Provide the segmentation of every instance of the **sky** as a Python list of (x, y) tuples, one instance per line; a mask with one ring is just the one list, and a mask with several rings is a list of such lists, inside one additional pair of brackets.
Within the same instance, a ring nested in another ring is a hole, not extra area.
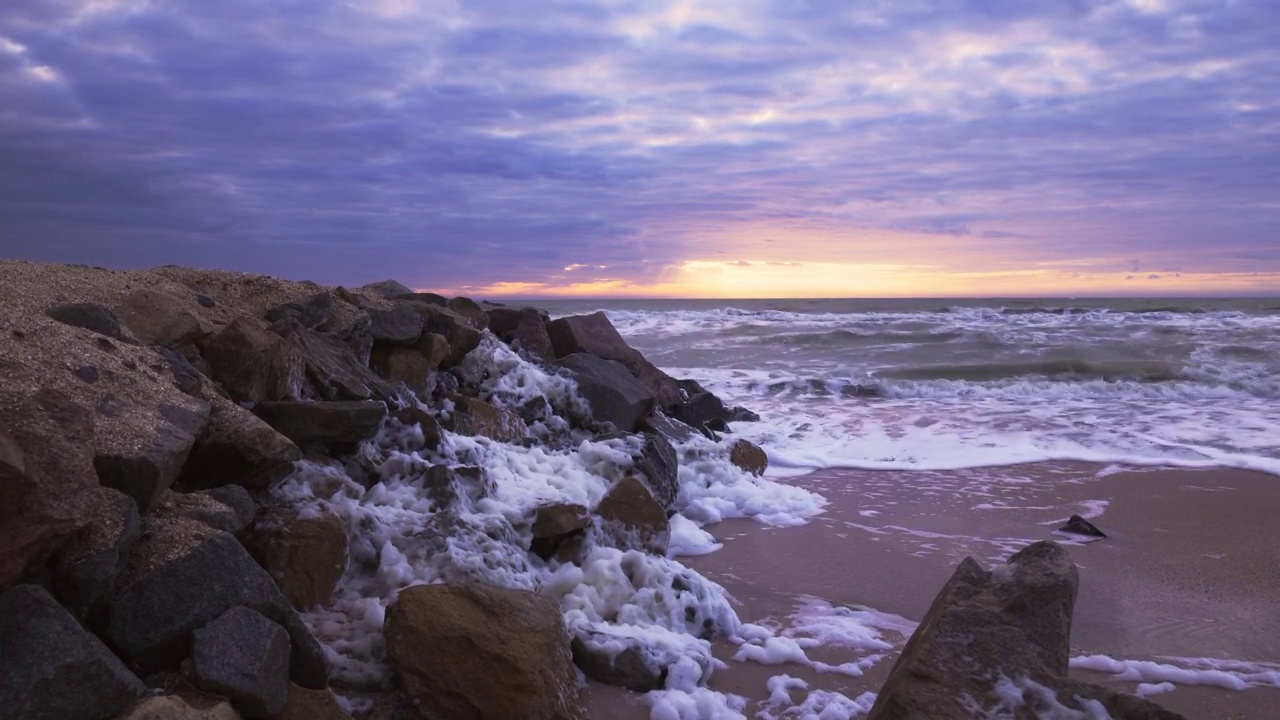
[(481, 296), (857, 297), (971, 295), (1280, 295), (1280, 4), (1272, 0), (723, 0), (481, 0), (3, 0), (0, 4), (0, 256), (125, 268), (173, 264), (219, 267), (350, 286), (393, 277), (413, 287)]

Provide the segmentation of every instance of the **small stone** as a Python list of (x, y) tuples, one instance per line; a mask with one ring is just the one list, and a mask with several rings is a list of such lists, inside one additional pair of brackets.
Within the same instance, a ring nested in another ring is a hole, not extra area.
[(664, 506), (657, 501), (643, 483), (631, 476), (627, 476), (610, 489), (595, 510), (602, 522), (602, 529), (617, 547), (624, 549), (636, 549), (660, 555), (665, 554), (670, 540), (670, 525)]
[(768, 467), (768, 457), (764, 450), (747, 440), (739, 438), (730, 449), (730, 460), (732, 464), (753, 475), (761, 476)]
[(197, 295), (197, 303), (201, 306), (207, 308), (214, 308), (216, 304), (215, 299), (208, 295)]
[(111, 338), (122, 339), (121, 324), (116, 314), (108, 307), (94, 303), (63, 303), (49, 308), (45, 313), (51, 318), (65, 324), (89, 330)]
[(97, 368), (93, 366), (82, 366), (75, 369), (72, 374), (86, 383), (93, 384), (98, 381), (100, 376)]
[(1078, 515), (1072, 515), (1064, 526), (1058, 529), (1059, 531), (1077, 535), (1100, 538), (1105, 538), (1108, 536), (1100, 530), (1089, 521)]

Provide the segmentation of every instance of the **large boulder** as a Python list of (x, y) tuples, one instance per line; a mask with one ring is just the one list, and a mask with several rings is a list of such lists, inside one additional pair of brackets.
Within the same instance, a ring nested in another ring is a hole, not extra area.
[(177, 297), (158, 290), (140, 289), (126, 296), (114, 310), (124, 325), (142, 344), (175, 347), (195, 342), (209, 333), (188, 303)]
[(134, 499), (143, 514), (150, 512), (162, 492), (172, 486), (181, 472), (197, 437), (202, 434), (209, 420), (211, 408), (208, 402), (188, 397), (184, 404), (160, 403), (155, 410), (158, 422), (153, 426), (151, 437), (140, 442), (123, 443), (111, 442), (109, 438), (98, 438), (99, 449), (94, 458), (94, 465), (102, 485), (120, 490)]
[(242, 486), (229, 485), (204, 491), (179, 493), (168, 492), (160, 501), (154, 511), (155, 516), (183, 518), (199, 522), (213, 529), (240, 535), (253, 523), (257, 513), (257, 504)]
[(197, 685), (208, 691), (229, 698), (245, 718), (255, 719), (268, 718), (282, 712), (288, 699), (290, 642), (284, 629), (258, 612), (240, 605), (225, 612), (206, 625), (194, 631), (192, 642), (192, 668)]
[(747, 440), (738, 438), (730, 448), (730, 462), (741, 469), (753, 475), (762, 476), (768, 466), (768, 457), (764, 450)]
[(48, 308), (45, 313), (51, 318), (65, 324), (85, 329), (118, 340), (123, 339), (121, 324), (114, 311), (102, 304), (76, 302), (78, 303), (62, 303)]
[(677, 406), (684, 399), (676, 380), (664, 373), (626, 343), (608, 319), (603, 311), (587, 315), (564, 317), (551, 322), (547, 328), (557, 357), (561, 358), (578, 353), (584, 353), (601, 358), (620, 362), (642, 383), (653, 392), (659, 405), (664, 408)]
[(448, 299), (445, 306), (453, 312), (465, 318), (474, 329), (481, 330), (487, 329), (489, 320), (487, 313), (480, 305), (470, 298), (461, 296)]
[(475, 325), (471, 319), (445, 307), (421, 302), (411, 302), (407, 305), (423, 316), (423, 333), (433, 333), (444, 337), (449, 347), (449, 353), (440, 366), (446, 369), (460, 363), (462, 359), (480, 344), (482, 333)]
[(641, 383), (620, 363), (584, 353), (579, 353), (562, 357), (556, 364), (569, 371), (576, 381), (579, 392), (587, 402), (595, 422), (611, 424), (616, 430), (627, 432), (634, 430), (642, 418), (648, 416), (654, 409), (656, 397), (650, 389)]
[(259, 404), (255, 409), (256, 414), (273, 428), (297, 444), (318, 443), (341, 443), (352, 444), (371, 437), (376, 433), (387, 413), (386, 405), (378, 401), (281, 401)]
[(348, 560), (348, 536), (346, 522), (326, 508), (308, 508), (304, 513), (287, 506), (273, 506), (265, 510), (255, 524), (246, 544), (254, 556), (271, 575), (294, 607), (303, 610), (327, 602), (346, 569)]
[(489, 328), (492, 332), (518, 352), (528, 358), (538, 362), (550, 362), (556, 359), (554, 347), (547, 329), (547, 322), (540, 310), (530, 307), (526, 307), (518, 310), (510, 308), (495, 308), (488, 311)]
[(58, 391), (42, 390), (30, 395), (8, 393), (0, 387), (0, 495), (5, 499), (0, 504), (0, 589), (13, 583), (29, 568), (43, 561), (91, 521), (94, 503), (99, 500), (97, 477), (92, 464), (94, 421), (92, 412)]
[(505, 408), (498, 407), (478, 398), (468, 397), (454, 393), (448, 397), (454, 404), (454, 408), (445, 422), (445, 427), (454, 432), (462, 435), (486, 437), (499, 442), (517, 442), (528, 434), (527, 427), (517, 414)]
[(677, 405), (670, 409), (676, 419), (698, 430), (709, 437), (713, 438), (716, 431), (723, 432), (728, 430), (728, 422), (734, 414), (728, 409), (718, 397), (709, 392), (701, 392), (693, 395), (685, 402)]
[(4, 720), (108, 720), (128, 707), (144, 690), (142, 683), (102, 642), (87, 631), (41, 587), (33, 585), (18, 585), (0, 594), (0, 717)]
[(695, 435), (698, 431), (688, 425), (661, 412), (657, 412), (641, 421), (639, 428), (646, 433), (655, 433), (674, 443), (682, 443), (687, 441)]
[(300, 301), (281, 304), (270, 309), (265, 314), (264, 319), (271, 324), (292, 321), (308, 329), (327, 329), (333, 320), (334, 312), (334, 297), (329, 291), (321, 291), (310, 295)]
[(393, 279), (388, 279), (381, 281), (373, 282), (360, 287), (359, 290), (368, 294), (389, 298), (394, 298), (404, 295), (413, 294), (413, 290)]
[(385, 630), (389, 660), (404, 691), (410, 696), (423, 719), (468, 718), (475, 720), (580, 720), (585, 718), (561, 612), (555, 601), (532, 592), (472, 584), (463, 586), (433, 585), (416, 586), (405, 589), (387, 615)]
[(231, 485), (238, 485), (255, 491), (264, 490), (290, 473), (296, 461), (302, 459), (302, 453), (295, 443), (248, 410), (221, 398), (215, 398), (208, 425), (195, 442), (176, 484), (184, 490), (199, 490)]
[[(379, 341), (373, 345), (370, 357), (370, 367), (386, 380), (394, 384), (403, 384), (421, 397), (427, 397), (433, 388), (435, 371), (443, 357), (435, 357), (414, 347), (408, 347)], [(432, 333), (431, 338), (441, 338)]]
[(118, 576), (126, 566), (130, 550), (140, 534), (141, 523), (135, 502), (119, 491), (101, 487), (96, 489), (97, 497), (89, 523), (56, 556), (53, 571), (53, 588), (62, 604), (78, 618), (87, 618), (109, 594)]
[(1007, 706), (1011, 687), (1020, 693), (1021, 712), (1030, 717), (1044, 709), (1044, 688), (1064, 706), (1084, 716), (1087, 702), (1094, 699), (1106, 706), (1114, 720), (1174, 720), (1180, 717), (1145, 701), (1067, 679), (1070, 628), (1078, 584), (1078, 571), (1065, 550), (1055, 543), (1044, 541), (1033, 544), (1012, 556), (1006, 565), (987, 572), (971, 558), (966, 558), (940, 592), (896, 662), (867, 720), (950, 720), (969, 717)]
[(300, 347), (269, 331), (256, 318), (238, 317), (201, 343), (201, 354), (210, 367), (211, 377), (221, 385), (235, 401), (252, 403), (301, 397), (304, 378), (304, 364)]
[[(333, 333), (316, 332), (287, 321), (274, 327), (279, 333), (299, 346), (306, 370), (306, 376), (315, 397), (325, 400), (361, 400), (390, 398), (394, 393), (393, 388), (369, 368), (367, 355), (372, 341), (364, 334), (346, 340)], [(360, 354), (353, 348), (353, 342), (361, 338), (370, 344), (360, 346)]]
[(601, 531), (616, 547), (626, 550), (634, 549), (661, 555), (665, 555), (670, 539), (670, 526), (665, 507), (656, 500), (644, 483), (632, 476), (626, 476), (612, 487), (602, 499), (595, 510), (601, 522)]
[(424, 321), (423, 316), (404, 304), (397, 304), (388, 309), (370, 307), (366, 309), (371, 321), (368, 332), (374, 341), (410, 345), (418, 341), (422, 333)]
[(289, 688), (288, 701), (283, 711), (277, 716), (276, 720), (352, 720), (333, 692), (327, 689), (314, 690), (295, 685)]

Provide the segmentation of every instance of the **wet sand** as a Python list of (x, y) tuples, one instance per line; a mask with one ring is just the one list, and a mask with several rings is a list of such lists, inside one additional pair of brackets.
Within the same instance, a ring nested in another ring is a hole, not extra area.
[[(1072, 632), (1073, 655), (1100, 654), (1124, 660), (1159, 660), (1163, 657), (1203, 657), (1280, 664), (1280, 543), (1276, 540), (1274, 519), (1280, 504), (1280, 478), (1246, 471), (1148, 469), (1097, 476), (1102, 467), (1076, 462), (939, 472), (829, 470), (793, 480), (828, 497), (828, 509), (805, 526), (772, 529), (749, 521), (728, 521), (709, 528), (725, 545), (719, 552), (683, 561), (721, 584), (734, 596), (743, 622), (786, 622), (801, 595), (816, 596), (837, 606), (868, 607), (918, 622), (958, 562), (968, 554), (987, 564), (1001, 561), (1029, 542), (1042, 539), (1070, 540), (1052, 533), (1069, 514), (1091, 515), (1109, 539), (1069, 547), (1082, 576)], [(747, 716), (752, 717), (767, 697), (766, 680), (784, 673), (851, 698), (879, 688), (895, 660), (896, 648), (859, 678), (815, 672), (797, 664), (769, 666), (731, 661), (735, 648), (721, 644), (715, 654), (730, 665), (713, 676), (710, 688), (749, 697)], [(1280, 717), (1280, 688), (1262, 687), (1239, 691), (1200, 686), (1181, 686), (1151, 699), (1190, 718), (1221, 720), (1273, 720)], [(592, 719), (647, 718), (648, 712), (634, 693), (593, 684), (587, 692)], [(810, 652), (810, 658), (835, 663), (865, 658), (871, 653), (836, 648)], [(1072, 671), (1076, 676), (1132, 692), (1137, 684), (1086, 671)], [(900, 647), (906, 639), (890, 633), (885, 638)]]

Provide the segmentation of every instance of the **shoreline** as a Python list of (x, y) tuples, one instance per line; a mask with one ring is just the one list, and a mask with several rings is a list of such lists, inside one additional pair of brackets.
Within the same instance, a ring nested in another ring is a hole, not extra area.
[[(1179, 664), (1167, 658), (1212, 658), (1260, 663), (1280, 671), (1280, 582), (1271, 570), (1280, 565), (1280, 550), (1271, 543), (1269, 509), (1280, 503), (1280, 477), (1234, 469), (1143, 468), (1098, 475), (1105, 465), (1090, 463), (1037, 463), (1028, 465), (927, 472), (832, 469), (777, 481), (812, 489), (828, 499), (826, 510), (802, 526), (772, 527), (746, 520), (729, 520), (707, 528), (724, 546), (715, 553), (680, 560), (727, 589), (743, 622), (787, 622), (798, 596), (808, 595), (848, 608), (867, 607), (918, 622), (959, 561), (968, 554), (988, 566), (1034, 540), (1049, 539), (1065, 543), (1082, 577), (1072, 629), (1072, 656), (1101, 655), (1114, 659)], [(767, 680), (782, 673), (807, 681), (810, 688), (840, 692), (851, 699), (880, 688), (906, 638), (897, 637), (894, 649), (859, 677), (823, 673), (792, 663), (768, 666), (731, 660), (736, 648), (718, 645), (715, 655), (729, 666), (714, 673), (709, 688), (748, 697), (749, 718), (768, 698)], [(1259, 686), (1240, 691), (1211, 686), (1178, 684), (1176, 689), (1150, 698), (1176, 713), (1227, 720), (1266, 720), (1280, 701), (1280, 688)], [(592, 718), (648, 718), (640, 697), (592, 684), (585, 697)], [(1052, 532), (1072, 513), (1088, 515), (1109, 538), (1084, 544)], [(1096, 672), (1073, 668), (1071, 676), (1134, 693), (1137, 684)], [(837, 665), (873, 654), (828, 647), (809, 656)]]

